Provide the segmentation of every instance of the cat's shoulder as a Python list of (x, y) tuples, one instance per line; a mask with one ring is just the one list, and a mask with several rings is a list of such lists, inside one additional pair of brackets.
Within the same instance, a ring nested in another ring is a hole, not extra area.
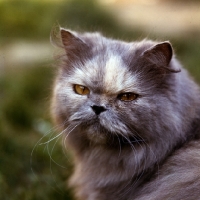
[(189, 142), (186, 145), (179, 149), (174, 152), (169, 158), (164, 165), (164, 167), (169, 168), (174, 168), (172, 169), (176, 170), (176, 167), (179, 172), (180, 174), (182, 169), (185, 174), (185, 170), (190, 171), (194, 169), (199, 171), (199, 179), (200, 177), (200, 140), (193, 140)]
[(166, 159), (162, 166), (158, 166), (159, 168), (157, 173), (156, 178), (154, 178), (143, 187), (139, 193), (137, 200), (143, 200), (150, 199), (148, 200), (166, 199), (175, 200), (179, 199), (190, 200), (195, 200), (200, 198), (200, 190), (197, 190), (197, 188), (200, 188), (200, 140), (194, 140), (196, 141), (191, 141), (183, 147), (175, 151)]

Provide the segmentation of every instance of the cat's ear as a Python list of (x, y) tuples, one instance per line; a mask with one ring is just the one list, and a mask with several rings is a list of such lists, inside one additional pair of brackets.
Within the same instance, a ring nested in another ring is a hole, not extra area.
[(152, 63), (157, 65), (158, 66), (167, 67), (169, 64), (172, 58), (173, 54), (173, 52), (171, 44), (168, 42), (164, 42), (157, 44), (154, 46), (145, 51), (142, 56), (144, 57)]
[(63, 48), (64, 48), (66, 53), (69, 60), (80, 60), (85, 57), (89, 49), (88, 45), (74, 32), (61, 28), (60, 27), (61, 42), (62, 40)]

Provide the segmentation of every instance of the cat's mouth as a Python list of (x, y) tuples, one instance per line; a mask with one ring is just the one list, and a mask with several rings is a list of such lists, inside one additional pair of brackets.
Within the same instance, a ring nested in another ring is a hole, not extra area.
[(143, 138), (139, 136), (138, 131), (135, 131), (134, 133), (130, 131), (127, 125), (121, 120), (114, 116), (110, 114), (103, 113), (100, 115), (89, 115), (85, 116), (84, 113), (77, 113), (72, 116), (71, 117), (69, 121), (78, 125), (91, 142), (102, 144), (108, 144), (113, 146), (118, 145), (124, 146), (129, 145), (136, 145), (145, 141), (144, 140)]
[(90, 121), (86, 123), (82, 123), (81, 127), (82, 129), (85, 133), (90, 141), (91, 141), (98, 144), (106, 144), (110, 146), (118, 146), (120, 145), (122, 147), (126, 146), (137, 145), (145, 142), (143, 138), (138, 135), (131, 134), (127, 134), (127, 132), (120, 132), (120, 130), (116, 131), (111, 131), (115, 128), (104, 127), (106, 126), (102, 125), (99, 118), (95, 118), (97, 119), (90, 120)]

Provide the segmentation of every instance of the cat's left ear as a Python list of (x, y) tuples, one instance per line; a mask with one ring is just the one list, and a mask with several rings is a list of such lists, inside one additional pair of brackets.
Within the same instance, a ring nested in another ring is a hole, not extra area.
[(60, 29), (60, 33), (63, 46), (67, 55), (68, 59), (72, 61), (76, 60), (80, 60), (86, 56), (89, 50), (89, 48), (87, 44), (80, 38), (76, 32), (75, 32), (61, 28)]
[(161, 42), (163, 43), (159, 43), (147, 50), (143, 53), (143, 56), (152, 63), (158, 65), (158, 66), (167, 67), (169, 64), (172, 58), (173, 52), (171, 44), (168, 42)]

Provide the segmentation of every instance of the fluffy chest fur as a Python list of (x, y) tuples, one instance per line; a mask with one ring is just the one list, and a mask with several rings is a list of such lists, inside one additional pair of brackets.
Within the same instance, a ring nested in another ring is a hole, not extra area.
[[(123, 199), (198, 199), (200, 192), (196, 192), (193, 198), (189, 195), (200, 183), (200, 178), (193, 175), (199, 172), (200, 158), (198, 158), (200, 147), (198, 143), (199, 133), (200, 102), (199, 89), (173, 55), (173, 51), (169, 42), (160, 43), (149, 41), (135, 42), (129, 43), (108, 39), (97, 33), (91, 34), (81, 34), (60, 28), (60, 34), (63, 48), (65, 52), (61, 57), (59, 73), (55, 85), (52, 107), (52, 112), (56, 122), (64, 130), (67, 145), (74, 155), (75, 170), (69, 185), (74, 187), (76, 198), (86, 200)], [(185, 165), (186, 160), (190, 160), (191, 168)], [(195, 184), (187, 185), (195, 180)], [(179, 195), (176, 190), (182, 190)]]

